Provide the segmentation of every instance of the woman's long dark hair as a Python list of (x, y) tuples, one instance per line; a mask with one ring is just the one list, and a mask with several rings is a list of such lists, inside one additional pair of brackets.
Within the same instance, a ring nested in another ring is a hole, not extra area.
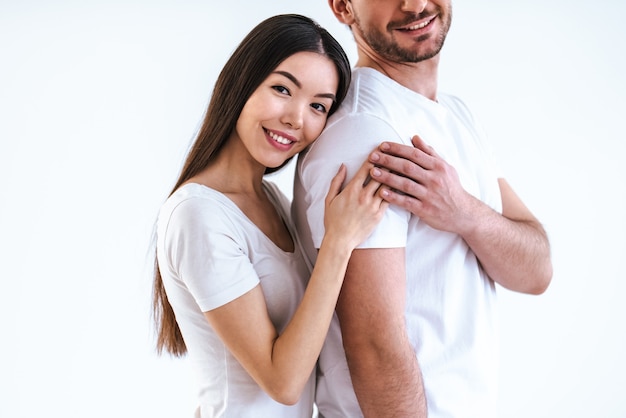
[[(314, 21), (304, 16), (292, 14), (286, 14), (268, 18), (255, 27), (242, 41), (226, 63), (217, 80), (202, 125), (186, 159), (178, 179), (170, 195), (185, 182), (206, 168), (216, 156), (235, 128), (237, 121), (246, 102), (256, 89), (282, 61), (298, 52), (314, 52), (327, 57), (334, 62), (339, 76), (339, 82), (336, 94), (336, 100), (329, 111), (329, 115), (335, 111), (346, 95), (349, 86), (351, 73), (349, 61), (343, 49), (333, 36)], [(175, 356), (183, 356), (187, 350), (173, 311), (166, 294), (157, 261), (155, 256), (152, 309), (157, 331), (157, 351), (160, 355), (165, 350)], [(289, 162), (288, 160), (279, 167), (266, 169), (266, 174), (277, 171)]]

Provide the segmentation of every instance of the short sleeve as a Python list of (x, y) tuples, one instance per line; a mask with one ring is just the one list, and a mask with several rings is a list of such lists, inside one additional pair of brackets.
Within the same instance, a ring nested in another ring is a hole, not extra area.
[[(314, 246), (319, 249), (324, 235), (324, 219), (325, 199), (331, 181), (342, 163), (346, 165), (348, 173), (347, 181), (352, 178), (374, 149), (383, 141), (404, 142), (393, 128), (380, 119), (372, 116), (355, 114), (347, 116), (327, 127), (321, 136), (307, 152), (298, 168), (304, 194), (304, 204), (306, 208), (306, 217), (309, 225)], [(389, 207), (386, 211), (383, 219), (374, 231), (358, 248), (385, 248), (404, 247), (406, 243), (406, 234), (410, 213), (398, 207)]]
[(165, 246), (170, 264), (182, 283), (187, 286), (190, 292), (203, 312), (209, 311), (225, 304), (248, 292), (259, 283), (259, 279), (241, 242), (243, 238), (238, 236), (236, 225), (230, 220), (226, 210), (208, 199), (191, 198), (181, 202), (172, 212), (165, 237)]

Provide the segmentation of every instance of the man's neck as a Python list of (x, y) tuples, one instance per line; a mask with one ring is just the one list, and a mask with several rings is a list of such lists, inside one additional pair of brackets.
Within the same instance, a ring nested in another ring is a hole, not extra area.
[(417, 63), (399, 63), (382, 60), (375, 60), (364, 54), (360, 54), (355, 67), (368, 67), (380, 72), (405, 87), (433, 101), (437, 101), (437, 91), (438, 71), (439, 55), (428, 60)]

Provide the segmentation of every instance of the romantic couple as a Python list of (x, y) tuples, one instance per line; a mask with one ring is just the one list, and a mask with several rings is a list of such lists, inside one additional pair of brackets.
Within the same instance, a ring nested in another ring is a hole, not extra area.
[[(174, 187), (158, 216), (153, 303), (158, 332), (157, 349), (178, 356), (187, 354), (198, 375), (199, 395), (196, 417), (311, 417), (315, 406), (321, 417), (496, 417), (498, 339), (495, 301), (497, 285), (520, 293), (541, 294), (552, 278), (549, 238), (541, 225), (503, 177), (485, 137), (468, 108), (457, 97), (437, 91), (438, 58), (451, 23), (451, 0), (417, 1), (387, 0), (328, 0), (336, 19), (350, 27), (358, 49), (358, 60), (353, 68), (340, 44), (312, 19), (297, 15), (280, 15), (264, 20), (243, 39), (219, 75), (203, 123)], [(280, 169), (296, 155), (297, 161), (292, 203), (265, 175)]]

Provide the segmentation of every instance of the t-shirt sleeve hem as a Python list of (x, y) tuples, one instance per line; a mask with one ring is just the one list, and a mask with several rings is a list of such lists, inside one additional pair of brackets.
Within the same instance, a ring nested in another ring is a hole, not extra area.
[(234, 300), (248, 292), (258, 285), (260, 282), (257, 277), (250, 277), (237, 282), (225, 289), (224, 289), (218, 293), (196, 301), (202, 312), (206, 312), (215, 309), (228, 303)]

